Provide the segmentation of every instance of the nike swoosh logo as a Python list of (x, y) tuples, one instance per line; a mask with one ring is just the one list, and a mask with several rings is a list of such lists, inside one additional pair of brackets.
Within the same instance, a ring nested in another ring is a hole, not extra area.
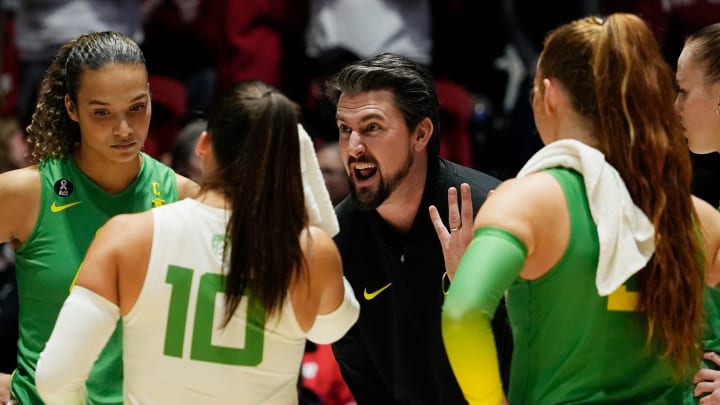
[(83, 202), (81, 201), (76, 201), (78, 202), (74, 202), (58, 206), (55, 202), (53, 202), (50, 208), (53, 213), (61, 212), (62, 211), (79, 204)]
[(388, 283), (388, 284), (380, 288), (379, 289), (369, 293), (365, 287), (364, 291), (364, 298), (369, 301), (373, 299), (385, 290), (391, 286), (391, 283)]

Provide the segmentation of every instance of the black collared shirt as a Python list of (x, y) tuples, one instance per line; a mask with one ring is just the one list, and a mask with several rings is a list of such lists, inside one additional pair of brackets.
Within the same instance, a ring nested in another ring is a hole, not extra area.
[[(360, 210), (352, 197), (348, 197), (336, 209), (341, 232), (334, 238), (342, 256), (344, 272), (361, 304), (360, 319), (343, 339), (334, 344), (333, 348), (344, 378), (359, 404), (462, 404), (466, 402), (451, 370), (443, 344), (441, 332), (441, 309), (448, 286), (442, 249), (428, 213), (429, 205), (435, 205), (446, 222), (448, 213), (447, 190), (454, 185), (459, 191), (461, 183), (466, 182), (471, 186), (474, 214), (490, 192), (499, 184), (499, 180), (478, 171), (458, 165), (443, 159), (437, 159), (437, 163), (430, 166), (421, 203), (410, 231), (400, 235), (374, 210)], [(510, 331), (503, 302), (496, 313), (493, 325), (504, 382), (507, 382), (512, 344)]]

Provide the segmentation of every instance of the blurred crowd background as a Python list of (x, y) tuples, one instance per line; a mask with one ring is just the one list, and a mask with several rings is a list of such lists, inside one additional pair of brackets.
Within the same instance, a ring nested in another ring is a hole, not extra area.
[[(651, 26), (668, 61), (673, 68), (687, 34), (705, 25), (720, 21), (720, 0), (587, 0), (583, 1), (479, 0), (0, 0), (0, 172), (26, 165), (25, 129), (31, 118), (41, 77), (60, 45), (87, 31), (119, 30), (137, 40), (146, 55), (153, 109), (150, 132), (144, 151), (174, 167), (180, 173), (198, 180), (199, 172), (192, 151), (206, 114), (216, 98), (241, 79), (261, 79), (282, 91), (301, 106), (304, 126), (315, 142), (327, 182), (337, 203), (348, 191), (337, 149), (334, 108), (324, 96), (324, 81), (346, 63), (387, 51), (407, 55), (426, 67), (434, 79), (441, 105), (441, 156), (504, 179), (514, 176), (527, 159), (542, 146), (534, 127), (528, 96), (534, 67), (545, 33), (558, 25), (582, 16), (622, 11), (640, 14)], [(695, 193), (716, 207), (720, 201), (720, 158), (717, 154), (693, 155)], [(0, 244), (0, 324), (13, 325), (17, 317), (12, 251)], [(0, 327), (0, 348), (13, 347), (17, 338), (16, 329)], [(0, 349), (0, 373), (14, 369), (14, 354)], [(317, 370), (306, 364), (306, 374), (315, 376)], [(328, 384), (337, 384), (337, 377), (329, 377)]]
[[(113, 0), (0, 0), (0, 119), (16, 121), (21, 131), (30, 121), (41, 76), (60, 45), (86, 31), (117, 30), (132, 36), (142, 47), (147, 58), (153, 102), (153, 117), (146, 152), (172, 165), (174, 149), (184, 149), (176, 142), (193, 142), (194, 138), (179, 136), (185, 126), (201, 119), (217, 96), (241, 79), (261, 79), (285, 92), (303, 108), (303, 122), (318, 146), (336, 138), (333, 108), (324, 97), (323, 81), (345, 63), (384, 51), (401, 53), (425, 65), (435, 80), (442, 107), (442, 156), (504, 179), (512, 176), (541, 145), (534, 128), (528, 100), (529, 81), (545, 33), (559, 24), (584, 15), (623, 11), (639, 13), (652, 27), (670, 63), (673, 67), (686, 34), (704, 25), (720, 21), (720, 1), (668, 0), (561, 0), (550, 2), (517, 0)], [(717, 205), (720, 195), (714, 175), (720, 165), (715, 155), (695, 157), (698, 194)]]

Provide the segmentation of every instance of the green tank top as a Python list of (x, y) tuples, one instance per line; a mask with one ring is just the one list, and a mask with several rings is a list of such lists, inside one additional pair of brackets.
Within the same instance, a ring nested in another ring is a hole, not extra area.
[[(705, 323), (703, 346), (705, 351), (711, 351), (720, 352), (720, 285), (713, 288), (706, 286), (704, 291)], [(703, 360), (703, 368), (709, 368), (716, 369), (719, 367), (710, 361)]]
[(566, 169), (555, 168), (546, 171), (557, 179), (564, 191), (570, 214), (570, 236), (568, 246), (561, 260), (546, 275), (534, 281), (516, 280), (507, 293), (507, 306), (514, 337), (514, 346), (508, 399), (510, 404), (682, 404), (684, 385), (675, 379), (671, 361), (661, 358), (656, 345), (646, 346), (646, 328), (644, 316), (633, 310), (637, 299), (632, 278), (608, 297), (599, 296), (595, 281), (599, 250), (597, 230), (589, 210), (583, 178), (579, 173)]
[[(178, 199), (175, 173), (171, 169), (147, 155), (142, 153), (143, 164), (137, 178), (120, 194), (107, 193), (80, 171), (72, 157), (44, 160), (39, 167), (42, 185), (40, 209), (36, 225), (28, 238), (16, 252), (19, 301), (19, 321), (18, 366), (12, 377), (12, 395), (24, 405), (42, 404), (35, 387), (35, 370), (39, 355), (46, 343), (84, 255), (97, 230), (112, 216), (123, 213), (140, 212)], [(89, 404), (122, 404), (122, 352), (121, 331), (118, 327), (93, 368), (86, 383)]]
[[(704, 290), (704, 296), (705, 318), (703, 346), (705, 351), (711, 351), (720, 352), (720, 286), (713, 288), (706, 286)], [(713, 362), (704, 360), (703, 367), (717, 369), (718, 367)]]
[[(703, 344), (702, 346), (704, 351), (711, 351), (720, 352), (720, 285), (713, 288), (705, 286), (703, 298), (704, 302), (704, 315)], [(694, 392), (695, 385), (690, 382), (685, 396), (684, 405), (697, 405), (702, 397), (707, 396), (695, 397)], [(702, 358), (699, 367), (717, 370), (718, 366), (714, 362), (706, 360)]]
[[(704, 316), (705, 318), (703, 336), (703, 351), (711, 351), (720, 352), (720, 285), (713, 288), (706, 286), (704, 289)], [(685, 405), (694, 405), (699, 404), (701, 397), (694, 397), (694, 384), (689, 384), (684, 402)], [(712, 361), (701, 359), (699, 367), (717, 370), (718, 366)]]

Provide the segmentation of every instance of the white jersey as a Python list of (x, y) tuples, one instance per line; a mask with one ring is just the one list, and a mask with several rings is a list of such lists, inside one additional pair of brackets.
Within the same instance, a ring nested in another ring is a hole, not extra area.
[(134, 307), (123, 319), (125, 404), (297, 404), (297, 382), (306, 339), (296, 319), (289, 299), (278, 314), (265, 320), (264, 308), (247, 296), (243, 297), (231, 321), (224, 330), (220, 328), (224, 313), (223, 276), (221, 272), (221, 257), (229, 211), (210, 207), (190, 199), (153, 209), (154, 231), (152, 250), (145, 281)]

